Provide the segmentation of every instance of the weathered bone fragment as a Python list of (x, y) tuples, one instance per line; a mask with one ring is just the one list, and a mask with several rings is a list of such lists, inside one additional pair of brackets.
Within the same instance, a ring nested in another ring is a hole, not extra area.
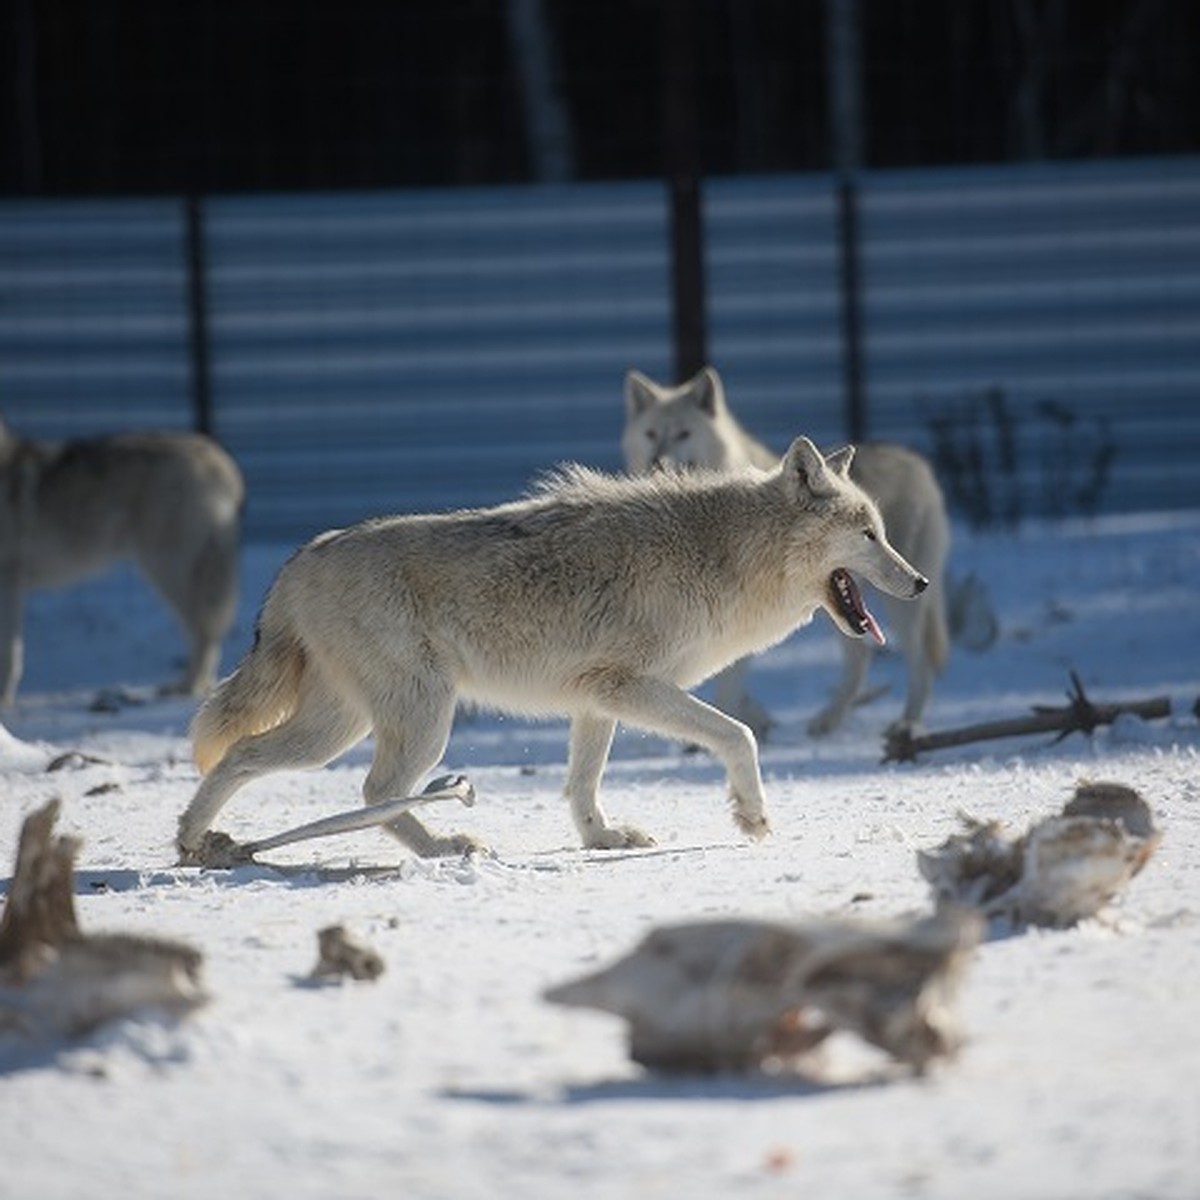
[(0, 1035), (27, 1041), (48, 1041), (81, 1035), (107, 1022), (149, 1009), (180, 1017), (207, 999), (200, 983), (201, 954), (178, 942), (117, 934), (88, 936), (79, 929), (73, 902), (74, 861), (80, 844), (77, 839), (52, 835), (60, 804), (54, 799), (28, 817), (23, 824), (13, 878), (0, 926)]
[(344, 926), (337, 925), (324, 928), (318, 932), (318, 961), (311, 974), (311, 980), (325, 980), (340, 979), (347, 975), (356, 980), (374, 980), (382, 974), (385, 968), (383, 959), (373, 950), (358, 942), (349, 935)]
[(947, 910), (925, 919), (870, 923), (830, 920), (791, 925), (747, 920), (718, 921), (662, 927), (652, 931), (634, 951), (604, 970), (549, 990), (544, 997), (554, 1003), (600, 1009), (628, 1019), (631, 1058), (647, 1067), (678, 1071), (750, 1070), (794, 1063), (833, 1032), (850, 1031), (920, 1072), (936, 1059), (953, 1055), (963, 1039), (953, 1008), (958, 985), (982, 924), (975, 915)]
[(953, 835), (934, 850), (918, 852), (918, 868), (933, 887), (937, 901), (973, 907), (986, 917), (1005, 917), (1014, 923), (1066, 927), (1095, 914), (1119, 895), (1150, 858), (1161, 839), (1147, 804), (1136, 790), (1120, 783), (1081, 783), (1060, 814), (1036, 822), (1022, 835), (1010, 835), (999, 821), (983, 822), (964, 815), (964, 833)]

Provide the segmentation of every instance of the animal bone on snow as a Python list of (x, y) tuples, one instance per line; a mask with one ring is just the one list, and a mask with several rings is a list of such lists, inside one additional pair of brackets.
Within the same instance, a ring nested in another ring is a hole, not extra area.
[(935, 1058), (954, 1054), (962, 1039), (952, 1005), (968, 955), (978, 939), (982, 924), (975, 915), (948, 911), (920, 920), (870, 923), (829, 920), (790, 925), (748, 920), (731, 920), (668, 926), (653, 930), (633, 952), (602, 971), (549, 990), (544, 997), (554, 1003), (595, 1008), (625, 1017), (629, 1022), (631, 1057), (642, 1065), (670, 1070), (745, 1070), (799, 1057), (836, 1030), (849, 1030), (919, 1071)]
[(384, 967), (383, 959), (374, 951), (351, 938), (343, 926), (337, 925), (324, 928), (318, 932), (318, 961), (312, 972), (311, 978), (315, 980), (334, 978), (339, 979), (347, 974), (357, 980), (373, 980), (383, 973)]
[(988, 917), (1003, 916), (1015, 922), (1062, 927), (1097, 913), (1118, 894), (1143, 867), (1161, 840), (1148, 805), (1136, 790), (1120, 783), (1081, 783), (1061, 814), (1038, 821), (1022, 836), (1010, 836), (999, 821), (983, 822), (964, 816), (965, 833), (953, 835), (934, 850), (917, 853), (921, 874), (932, 884), (937, 900), (972, 906)]
[(9, 897), (0, 924), (0, 1031), (27, 1040), (50, 1040), (83, 1034), (108, 1021), (148, 1009), (181, 1016), (206, 1000), (199, 981), (201, 953), (181, 943), (119, 934), (89, 936), (80, 932), (73, 905), (73, 872), (78, 839), (52, 836), (60, 802), (53, 800), (24, 820)]

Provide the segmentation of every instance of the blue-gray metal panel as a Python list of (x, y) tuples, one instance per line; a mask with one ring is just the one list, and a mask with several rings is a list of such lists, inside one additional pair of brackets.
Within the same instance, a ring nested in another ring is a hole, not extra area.
[[(664, 380), (670, 372), (667, 215), (663, 188), (646, 183), (419, 192), (227, 197), (208, 202), (216, 419), (250, 479), (249, 536), (292, 539), (375, 511), (493, 502), (520, 491), (537, 473), (566, 458), (618, 466), (621, 376), (632, 365)], [(930, 416), (995, 385), (1021, 418), (1022, 486), (1036, 501), (1045, 457), (1061, 452), (1061, 433), (1035, 415), (1038, 401), (1055, 400), (1077, 412), (1081, 440), (1096, 422), (1106, 422), (1119, 446), (1107, 507), (1132, 510), (1197, 504), (1192, 464), (1200, 450), (1200, 159), (867, 173), (862, 179), (868, 384), (872, 433), (931, 447)], [(178, 200), (0, 203), (0, 407), (14, 425), (48, 437), (136, 425), (190, 424), (182, 205)], [(711, 352), (747, 425), (780, 449), (800, 430), (830, 445), (842, 432), (834, 189), (828, 176), (711, 180), (704, 188)]]
[(512, 497), (554, 464), (570, 457), (608, 467), (618, 466), (622, 377), (630, 365), (661, 372), (668, 353), (670, 320), (665, 193), (656, 183), (344, 195), (227, 197), (208, 204), (215, 392), (218, 431), (242, 463), (252, 484), (247, 526), (258, 537), (305, 533), (380, 512), (489, 503)]
[(12, 426), (32, 436), (65, 437), (137, 426), (188, 427), (192, 420), (190, 393), (182, 205), (178, 200), (109, 200), (101, 201), (0, 201), (0, 410)]
[(1064, 435), (1036, 415), (1038, 402), (1057, 401), (1077, 414), (1076, 439), (1098, 422), (1107, 422), (1118, 450), (1103, 508), (1119, 509), (1192, 506), (1200, 499), (1192, 466), (1200, 443), (1200, 161), (1164, 160), (865, 173), (863, 180), (862, 215), (868, 389), (872, 432), (928, 445), (927, 418), (993, 386), (1002, 390), (1011, 410), (1021, 419), (1019, 450), (1031, 477)]
[(835, 199), (827, 176), (782, 176), (707, 180), (703, 192), (710, 359), (720, 370), (734, 411), (756, 435), (781, 451), (796, 434), (805, 433), (824, 443), (836, 440), (841, 427), (842, 379)]

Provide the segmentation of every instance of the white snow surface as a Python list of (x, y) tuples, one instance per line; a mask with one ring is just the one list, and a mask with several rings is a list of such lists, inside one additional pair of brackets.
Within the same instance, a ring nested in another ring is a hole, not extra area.
[[(1017, 534), (957, 535), (951, 569), (983, 578), (1001, 620), (1000, 640), (982, 656), (956, 650), (925, 719), (928, 729), (1025, 714), (1033, 704), (1062, 704), (1072, 669), (1097, 702), (1169, 695), (1173, 715), (1157, 722), (1127, 718), (1090, 736), (1014, 738), (928, 754), (915, 764), (881, 764), (881, 732), (904, 692), (899, 656), (878, 660), (871, 675), (891, 688), (828, 740), (812, 740), (804, 726), (836, 680), (839, 646), (824, 617), (757, 661), (750, 682), (779, 721), (762, 755), (773, 836), (751, 845), (734, 831), (716, 763), (636, 730), (619, 734), (603, 791), (609, 812), (656, 835), (656, 848), (608, 853), (579, 850), (562, 796), (566, 725), (461, 713), (443, 767), (470, 774), (478, 804), (427, 810), (429, 824), (485, 838), (495, 857), (423, 862), (375, 830), (271, 852), (270, 862), (312, 869), (205, 871), (174, 866), (174, 823), (198, 783), (186, 736), (192, 702), (156, 699), (151, 685), (177, 671), (183, 647), (169, 616), (130, 569), (28, 602), (25, 683), (0, 735), (0, 870), (8, 887), (21, 820), (52, 796), (63, 800), (59, 830), (82, 837), (75, 896), (82, 928), (185, 939), (203, 952), (208, 1004), (178, 1025), (150, 1016), (3, 1066), (0, 1195), (18, 1197), (460, 1198), (665, 1197), (1197, 1197), (1200, 1189), (1200, 755), (1200, 513), (1026, 527)], [(1080, 779), (1124, 781), (1143, 792), (1164, 835), (1158, 853), (1111, 909), (1074, 929), (993, 936), (974, 953), (959, 1002), (969, 1039), (959, 1057), (920, 1079), (896, 1071), (848, 1039), (830, 1044), (823, 1077), (658, 1077), (630, 1062), (618, 1018), (546, 1004), (542, 990), (621, 956), (657, 923), (735, 916), (782, 920), (915, 914), (931, 904), (914, 856), (954, 832), (960, 810), (1020, 827), (1059, 808)], [(321, 772), (276, 774), (236, 795), (217, 823), (240, 839), (263, 836), (355, 805), (371, 752), (369, 741)], [(377, 981), (306, 987), (319, 929), (338, 922), (381, 955), (387, 968)], [(248, 646), (260, 597), (291, 546), (246, 548), (241, 613), (225, 649), (227, 670)], [(97, 689), (118, 684), (146, 702), (92, 712)], [(102, 759), (45, 769), (66, 749)]]

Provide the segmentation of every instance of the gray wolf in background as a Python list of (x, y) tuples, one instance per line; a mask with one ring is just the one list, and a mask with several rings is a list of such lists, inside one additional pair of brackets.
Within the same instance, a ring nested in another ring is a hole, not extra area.
[[(496, 508), (382, 518), (325, 534), (304, 546), (284, 565), (265, 598), (252, 648), (234, 673), (219, 684), (199, 709), (192, 728), (196, 762), (205, 777), (179, 822), (178, 845), (183, 862), (202, 860), (204, 837), (221, 808), (238, 789), (270, 771), (323, 765), (374, 730), (375, 755), (363, 789), (367, 804), (405, 797), (444, 754), (458, 699), (527, 715), (566, 715), (571, 719), (566, 794), (584, 847), (610, 848), (651, 844), (639, 830), (611, 825), (596, 796), (617, 720), (704, 746), (726, 765), (735, 823), (754, 838), (768, 832), (755, 738), (747, 727), (685, 691), (738, 658), (776, 643), (822, 608), (849, 637), (879, 631), (849, 573), (859, 573), (891, 596), (914, 598), (928, 582), (888, 544), (876, 506), (849, 478), (850, 449), (825, 458), (806, 438), (798, 438), (773, 471), (760, 473), (662, 472), (637, 479), (568, 468), (531, 495)], [(433, 835), (407, 812), (386, 827), (422, 856), (475, 850), (469, 837)]]
[[(917, 454), (893, 443), (867, 443), (857, 446), (850, 475), (876, 502), (892, 545), (934, 583), (914, 604), (900, 604), (883, 597), (887, 626), (895, 632), (907, 665), (908, 689), (899, 726), (917, 726), (932, 690), (933, 679), (948, 659), (949, 637), (945, 612), (945, 566), (950, 544), (950, 527), (941, 490), (927, 462)], [(632, 370), (626, 378), (626, 421), (622, 442), (627, 468), (636, 475), (663, 466), (771, 470), (779, 458), (737, 422), (728, 406), (720, 376), (708, 366), (680, 387), (665, 387)], [(874, 650), (865, 638), (843, 640), (843, 675), (829, 704), (808, 725), (813, 734), (824, 734), (837, 728), (862, 690)], [(714, 697), (717, 706), (747, 722), (762, 738), (770, 724), (768, 715), (745, 691), (746, 660), (741, 660), (716, 679)]]
[(189, 640), (189, 660), (184, 679), (172, 689), (200, 695), (215, 683), (221, 641), (235, 617), (240, 520), (245, 488), (236, 464), (213, 440), (191, 433), (130, 433), (58, 443), (38, 442), (16, 436), (0, 421), (0, 680), (5, 704), (13, 701), (22, 670), (21, 612), (23, 595), (34, 589), (69, 585), (122, 559), (131, 559), (179, 618)]

